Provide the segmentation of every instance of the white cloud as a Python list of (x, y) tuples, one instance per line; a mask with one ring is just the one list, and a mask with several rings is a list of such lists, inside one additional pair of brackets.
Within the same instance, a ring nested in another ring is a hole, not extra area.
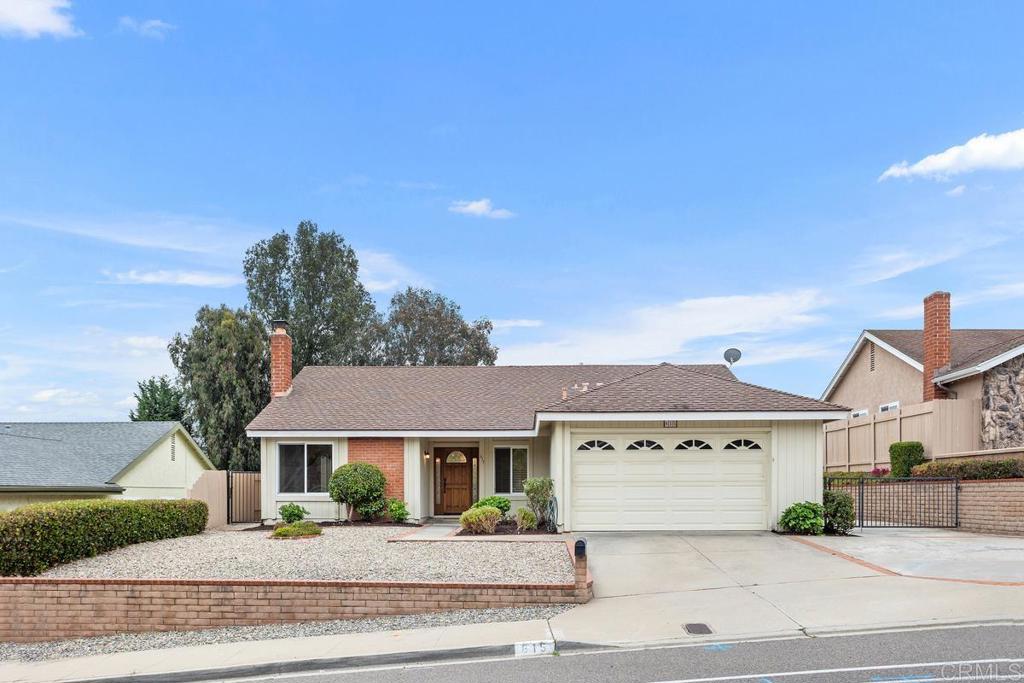
[(543, 321), (535, 319), (498, 319), (491, 321), (495, 330), (499, 330), (515, 328), (535, 328), (543, 326)]
[(33, 39), (46, 35), (51, 35), (58, 38), (73, 37), (82, 33), (75, 27), (73, 17), (67, 12), (71, 4), (69, 0), (0, 0), (0, 35), (16, 36)]
[(949, 190), (945, 192), (946, 195), (952, 197), (960, 197), (965, 193), (967, 189), (967, 185), (960, 184)]
[(1006, 241), (1007, 235), (994, 233), (983, 236), (972, 234), (967, 238), (958, 237), (945, 244), (935, 244), (942, 241), (941, 237), (929, 235), (926, 241), (911, 246), (881, 245), (869, 249), (851, 269), (854, 274), (856, 284), (865, 285), (892, 279), (910, 272), (948, 262), (975, 251), (991, 247)]
[(131, 285), (163, 285), (209, 287), (231, 287), (242, 283), (243, 279), (239, 276), (234, 274), (200, 271), (163, 270), (149, 271), (142, 271), (133, 269), (128, 271), (115, 273), (107, 271), (103, 271), (111, 283)]
[(121, 31), (135, 33), (143, 37), (159, 40), (164, 40), (167, 34), (178, 27), (167, 22), (157, 19), (152, 19), (138, 20), (129, 16), (121, 16), (118, 22), (118, 26)]
[(134, 349), (145, 350), (164, 350), (167, 346), (167, 341), (159, 336), (129, 336), (122, 339), (121, 342), (124, 346)]
[(892, 165), (879, 177), (879, 182), (891, 178), (905, 178), (922, 177), (942, 180), (956, 175), (982, 170), (1013, 170), (1024, 169), (1024, 128), (996, 135), (984, 133), (969, 140), (964, 144), (951, 147), (941, 152), (927, 156), (913, 164), (905, 161)]
[(551, 341), (507, 346), (501, 350), (498, 361), (504, 364), (552, 364), (616, 362), (647, 362), (679, 356), (690, 343), (703, 339), (753, 334), (780, 333), (803, 328), (819, 322), (818, 311), (828, 303), (819, 291), (809, 289), (786, 292), (697, 298), (666, 304), (642, 307), (620, 314), (609, 315), (605, 323), (565, 330), (559, 338)]
[(371, 250), (358, 250), (357, 255), (359, 262), (360, 279), (369, 292), (373, 293), (393, 291), (405, 286), (425, 286), (426, 282), (422, 277), (410, 268), (401, 263), (395, 256), (389, 253)]
[(511, 210), (500, 208), (494, 208), (489, 197), (476, 200), (460, 200), (452, 202), (448, 208), (449, 212), (478, 217), (483, 217), (493, 219), (508, 219), (515, 215)]
[(85, 392), (64, 388), (51, 388), (37, 391), (30, 395), (29, 400), (36, 403), (51, 403), (60, 406), (78, 406), (86, 404), (93, 404), (99, 402), (99, 397), (94, 392)]

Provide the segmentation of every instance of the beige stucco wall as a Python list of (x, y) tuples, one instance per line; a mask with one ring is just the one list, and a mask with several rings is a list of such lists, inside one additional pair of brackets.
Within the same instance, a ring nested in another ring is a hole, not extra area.
[(0, 512), (11, 510), (21, 506), (36, 503), (55, 502), (63, 500), (77, 500), (92, 499), (112, 497), (120, 497), (115, 495), (111, 496), (97, 493), (89, 494), (65, 494), (43, 493), (22, 493), (0, 493)]
[(974, 399), (979, 400), (982, 398), (983, 386), (983, 375), (980, 373), (949, 384), (948, 386), (951, 391), (955, 393), (954, 399)]
[(877, 345), (875, 370), (871, 372), (869, 355), (870, 342), (866, 342), (854, 357), (843, 376), (827, 400), (848, 407), (852, 410), (867, 409), (870, 414), (878, 413), (878, 405), (898, 400), (902, 406), (922, 403), (922, 373)]
[(186, 498), (189, 491), (204, 471), (210, 469), (192, 444), (177, 431), (166, 436), (144, 456), (118, 477), (115, 483), (125, 488), (120, 498), (133, 499)]

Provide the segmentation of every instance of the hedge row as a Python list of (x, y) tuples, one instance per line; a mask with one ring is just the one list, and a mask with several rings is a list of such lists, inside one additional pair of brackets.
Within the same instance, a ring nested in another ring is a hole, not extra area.
[(92, 556), (131, 544), (197, 534), (204, 530), (209, 515), (206, 502), (194, 500), (115, 500), (97, 499), (33, 504), (0, 514), (0, 576), (35, 576), (53, 566)]
[(953, 459), (932, 461), (912, 467), (912, 475), (916, 477), (954, 477), (964, 480), (1003, 479), (1024, 478), (1024, 458), (1015, 458), (999, 460), (985, 460), (974, 458), (968, 459)]

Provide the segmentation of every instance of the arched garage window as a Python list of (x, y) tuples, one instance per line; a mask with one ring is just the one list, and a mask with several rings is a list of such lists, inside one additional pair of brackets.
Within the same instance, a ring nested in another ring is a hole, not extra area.
[(761, 445), (753, 440), (747, 439), (736, 439), (725, 445), (724, 450), (761, 450)]
[(675, 450), (711, 450), (712, 446), (706, 441), (699, 439), (688, 439), (679, 443), (675, 448)]
[(631, 443), (626, 447), (626, 450), (664, 450), (661, 444), (652, 440), (645, 439), (641, 440), (638, 440)]
[(590, 440), (580, 444), (577, 449), (579, 451), (589, 451), (594, 450), (609, 451), (614, 450), (614, 446), (607, 441), (599, 440)]

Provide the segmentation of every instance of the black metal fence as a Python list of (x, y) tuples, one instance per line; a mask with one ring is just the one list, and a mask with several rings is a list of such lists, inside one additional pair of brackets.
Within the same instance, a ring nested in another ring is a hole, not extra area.
[(905, 478), (876, 478), (872, 477), (856, 478), (825, 476), (825, 489), (849, 492), (853, 499), (858, 526), (864, 528), (881, 527), (904, 528), (955, 528), (959, 526), (959, 480), (954, 478), (927, 478), (923, 477)]
[(261, 497), (260, 492), (261, 472), (229, 471), (227, 475), (227, 509), (228, 523), (251, 522), (262, 522), (261, 509)]

